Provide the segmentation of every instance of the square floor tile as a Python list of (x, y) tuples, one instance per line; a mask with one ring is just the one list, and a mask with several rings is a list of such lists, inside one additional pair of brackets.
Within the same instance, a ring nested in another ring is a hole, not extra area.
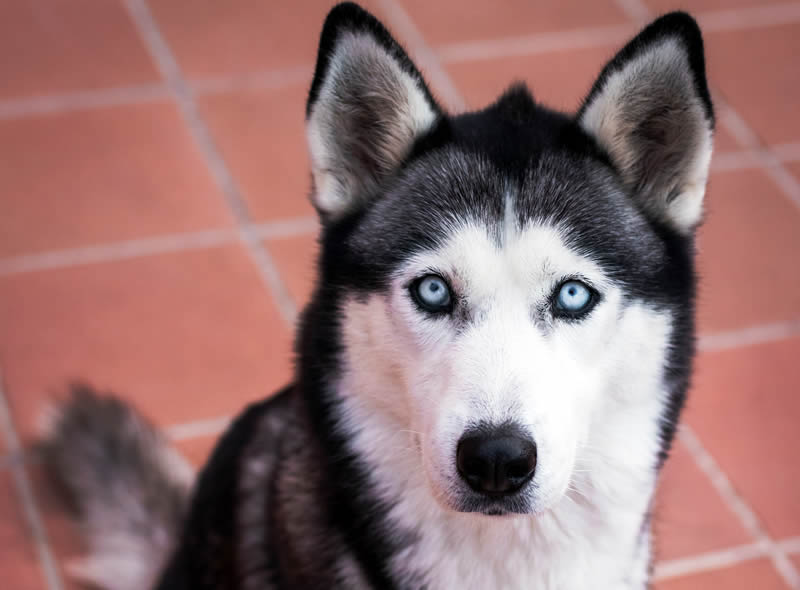
[(743, 563), (735, 566), (661, 582), (655, 583), (654, 590), (790, 590), (781, 579), (768, 560), (757, 560)]
[(312, 234), (278, 239), (271, 239), (266, 242), (267, 248), (274, 258), (282, 277), (298, 307), (305, 305), (310, 299), (317, 274), (316, 267), (318, 250), (317, 235)]
[(797, 254), (800, 250), (800, 212), (763, 173), (757, 170), (742, 170), (712, 173), (707, 195), (706, 220), (699, 233), (699, 324), (702, 333), (741, 328), (759, 324), (797, 318), (800, 313), (800, 267), (797, 263)]
[(0, 87), (0, 98), (19, 98), (47, 94), (158, 82), (159, 76), (120, 2), (105, 0), (28, 0), (0, 2), (0, 54), (8, 57), (3, 64), (3, 83)]
[(245, 404), (267, 396), (290, 380), (290, 331), (271, 300), (248, 255), (238, 245), (223, 248), (167, 254), (93, 265), (10, 276), (0, 279), (0, 325), (4, 326), (4, 337), (0, 342), (0, 363), (12, 411), (22, 435), (29, 437), (50, 393), (61, 391), (68, 380), (78, 378), (112, 390), (134, 402), (144, 413), (161, 426), (239, 413)]
[(255, 90), (201, 97), (201, 107), (225, 159), (236, 178), (254, 217), (259, 220), (315, 214), (309, 200), (310, 170), (305, 138), (305, 104), (307, 88), (298, 84), (287, 88), (267, 90)]
[[(194, 0), (190, 3), (180, 0), (151, 0), (149, 4), (160, 27), (187, 76), (196, 78), (309, 65), (313, 65), (316, 58), (317, 45), (326, 14), (335, 3), (328, 0), (304, 0), (292, 3), (283, 3), (260, 0)], [(376, 2), (359, 2), (366, 8), (377, 14)]]
[(661, 477), (653, 519), (655, 534), (656, 561), (664, 561), (752, 542), (749, 536), (723, 502), (706, 475), (699, 469), (683, 444), (676, 440)]
[(4, 587), (22, 590), (45, 590), (46, 586), (44, 577), (31, 535), (23, 516), (22, 506), (18, 501), (16, 490), (9, 470), (2, 470), (0, 474), (0, 548), (0, 569), (3, 573)]
[(782, 538), (800, 535), (800, 463), (797, 459), (798, 427), (800, 423), (800, 339), (795, 338), (741, 349), (701, 354), (695, 373), (693, 390), (689, 399), (687, 419), (704, 445), (730, 479), (734, 487), (753, 508), (773, 538)]
[(597, 0), (590, 2), (579, 0), (562, 0), (558, 2), (530, 2), (522, 0), (481, 0), (466, 2), (415, 0), (401, 0), (411, 18), (420, 29), (427, 42), (435, 46), (460, 41), (488, 39), (625, 23), (627, 19), (617, 3), (610, 0)]
[(0, 199), (0, 257), (130, 239), (165, 233), (190, 231), (231, 225), (230, 214), (176, 109), (170, 102), (114, 107), (11, 120), (0, 121), (0, 176), (3, 180), (4, 197)]
[(800, 100), (800, 69), (797, 65), (797, 57), (800, 52), (800, 24), (781, 25), (706, 34), (708, 57), (709, 78), (715, 86), (719, 87), (733, 107), (754, 129), (767, 144), (774, 144), (795, 141), (800, 137), (800, 120), (797, 116), (797, 105)]

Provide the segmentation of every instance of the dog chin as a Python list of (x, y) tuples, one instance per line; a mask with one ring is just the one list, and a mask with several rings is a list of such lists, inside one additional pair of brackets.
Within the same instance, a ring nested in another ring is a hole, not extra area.
[(532, 504), (531, 500), (527, 494), (523, 493), (510, 496), (498, 497), (491, 497), (468, 490), (463, 492), (457, 493), (448, 498), (441, 498), (448, 509), (457, 512), (481, 515), (495, 518), (534, 514), (538, 512)]

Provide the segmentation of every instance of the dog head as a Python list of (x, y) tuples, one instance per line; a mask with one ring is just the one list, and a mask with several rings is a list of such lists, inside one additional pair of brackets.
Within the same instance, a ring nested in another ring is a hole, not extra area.
[(632, 471), (653, 472), (669, 442), (687, 385), (692, 348), (693, 232), (700, 220), (712, 145), (713, 111), (705, 79), (702, 38), (694, 20), (682, 13), (667, 14), (647, 27), (605, 67), (576, 115), (560, 114), (535, 103), (525, 86), (514, 85), (492, 105), (478, 112), (450, 116), (439, 106), (410, 58), (377, 20), (351, 3), (335, 7), (325, 24), (307, 110), (307, 133), (313, 173), (312, 200), (323, 221), (319, 284), (305, 321), (306, 364), (311, 372), (323, 366), (345, 403), (336, 427), (350, 431), (366, 457), (414, 466), (439, 504), (458, 511), (489, 514), (536, 513), (549, 509), (581, 481), (601, 486), (603, 472), (614, 472), (622, 462)]

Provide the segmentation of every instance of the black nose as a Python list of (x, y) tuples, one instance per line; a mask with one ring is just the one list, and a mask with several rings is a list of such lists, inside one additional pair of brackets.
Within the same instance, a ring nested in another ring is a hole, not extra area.
[(457, 468), (462, 478), (476, 491), (489, 494), (510, 494), (517, 491), (533, 477), (537, 460), (537, 452), (535, 442), (517, 427), (509, 424), (496, 427), (481, 427), (466, 433), (459, 442), (457, 450)]

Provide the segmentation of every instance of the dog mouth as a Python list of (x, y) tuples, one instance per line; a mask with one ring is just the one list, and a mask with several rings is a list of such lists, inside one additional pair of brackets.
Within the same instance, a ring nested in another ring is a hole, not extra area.
[(531, 514), (535, 512), (529, 495), (521, 492), (513, 495), (502, 495), (478, 494), (470, 490), (459, 495), (455, 502), (453, 507), (456, 511), (466, 513), (475, 513), (493, 517), (499, 517), (515, 515)]

